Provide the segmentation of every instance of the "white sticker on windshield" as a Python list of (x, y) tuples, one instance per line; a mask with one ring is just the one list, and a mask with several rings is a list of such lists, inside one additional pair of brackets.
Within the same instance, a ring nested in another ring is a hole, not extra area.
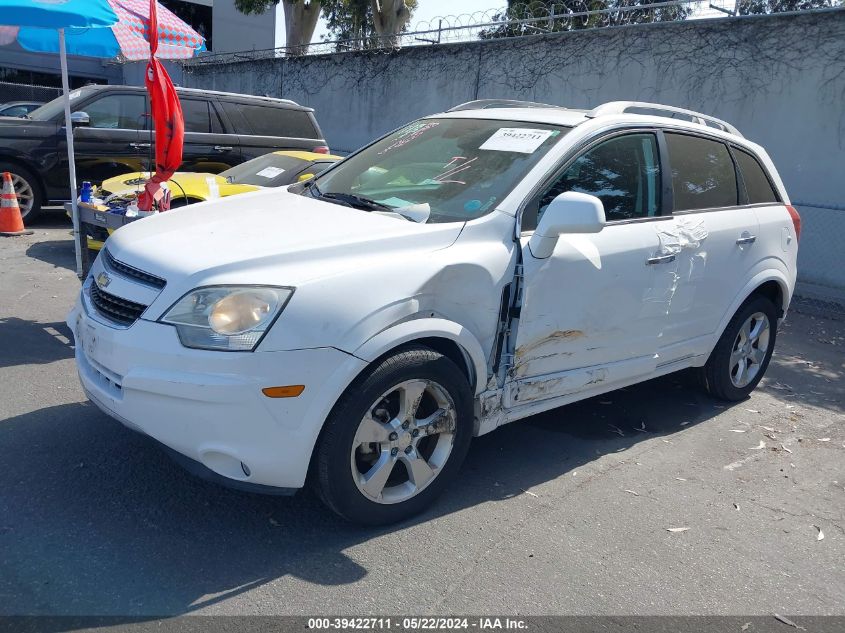
[(265, 178), (273, 178), (285, 172), (285, 169), (280, 168), (271, 166), (258, 171), (256, 175), (261, 176)]
[(549, 130), (522, 128), (500, 128), (486, 141), (478, 149), (485, 150), (506, 151), (530, 154), (537, 150), (541, 144), (553, 134), (553, 131)]

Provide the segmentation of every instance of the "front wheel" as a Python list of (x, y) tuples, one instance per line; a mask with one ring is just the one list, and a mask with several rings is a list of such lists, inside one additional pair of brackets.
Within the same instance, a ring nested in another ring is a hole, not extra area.
[(743, 304), (731, 320), (723, 333), (706, 364), (701, 370), (707, 390), (712, 395), (720, 399), (730, 401), (738, 401), (746, 398), (761, 380), (767, 368), (774, 349), (777, 331), (777, 309), (768, 298), (761, 296), (754, 296)]
[(319, 495), (332, 510), (352, 522), (371, 525), (391, 523), (412, 516), (427, 507), (455, 477), (468, 449), (472, 433), (473, 412), (471, 391), (465, 376), (450, 359), (428, 348), (418, 347), (401, 351), (383, 361), (346, 391), (328, 418), (316, 451), (314, 476)]
[(41, 214), (42, 202), (42, 196), (39, 184), (34, 174), (27, 169), (16, 164), (0, 161), (0, 177), (3, 172), (10, 172), (14, 191), (16, 195), (22, 219), (26, 225)]

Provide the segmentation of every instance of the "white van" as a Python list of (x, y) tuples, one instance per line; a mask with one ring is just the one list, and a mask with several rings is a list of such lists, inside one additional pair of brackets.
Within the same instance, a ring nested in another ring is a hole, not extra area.
[(112, 235), (95, 264), (67, 321), (76, 336), (76, 360), (84, 391), (105, 413), (162, 443), (192, 470), (240, 488), (290, 494), (310, 480), (331, 508), (351, 521), (374, 524), (397, 521), (423, 509), (455, 478), (473, 437), (539, 412), (685, 368), (698, 367), (711, 394), (724, 400), (741, 400), (758, 384), (766, 369), (794, 287), (800, 220), (768, 155), (727, 123), (701, 114), (653, 104), (614, 101), (588, 112), (521, 102), (479, 101), (414, 122), (383, 137), (308, 182), (195, 205), (130, 224)]

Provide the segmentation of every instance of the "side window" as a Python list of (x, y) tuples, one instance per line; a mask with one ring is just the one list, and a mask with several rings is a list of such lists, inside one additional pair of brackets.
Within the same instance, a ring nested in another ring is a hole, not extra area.
[(306, 138), (317, 138), (316, 132), (308, 112), (304, 111), (270, 106), (243, 104), (239, 107), (253, 135), (283, 137)]
[(747, 195), (748, 203), (753, 204), (760, 203), (779, 202), (779, 198), (760, 163), (751, 154), (734, 147), (734, 155), (738, 164)]
[(147, 129), (147, 115), (146, 100), (144, 94), (114, 94), (105, 96), (77, 109), (88, 113), (90, 120), (89, 127), (101, 129), (116, 129), (143, 130)]
[(522, 230), (533, 230), (539, 218), (554, 198), (567, 191), (584, 192), (598, 197), (603, 203), (607, 221), (657, 216), (660, 212), (660, 169), (658, 149), (655, 134), (643, 133), (616, 137), (599, 144), (577, 158), (555, 182), (540, 197), (538, 203), (527, 208), (523, 216)]
[(208, 133), (211, 131), (209, 104), (206, 100), (186, 99), (181, 99), (184, 120), (185, 132)]
[(671, 133), (665, 133), (671, 166), (674, 200), (674, 210), (677, 211), (734, 206), (738, 204), (738, 194), (735, 167), (728, 150), (724, 143), (695, 136)]

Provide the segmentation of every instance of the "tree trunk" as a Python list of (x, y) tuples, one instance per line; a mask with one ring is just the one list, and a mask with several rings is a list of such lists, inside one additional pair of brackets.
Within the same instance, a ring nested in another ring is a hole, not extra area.
[(374, 26), (382, 47), (399, 48), (400, 40), (399, 35), (410, 19), (411, 14), (404, 0), (371, 0)]
[(320, 0), (282, 0), (285, 17), (286, 43), (288, 54), (293, 55), (302, 55), (306, 53), (317, 24), (320, 13)]

